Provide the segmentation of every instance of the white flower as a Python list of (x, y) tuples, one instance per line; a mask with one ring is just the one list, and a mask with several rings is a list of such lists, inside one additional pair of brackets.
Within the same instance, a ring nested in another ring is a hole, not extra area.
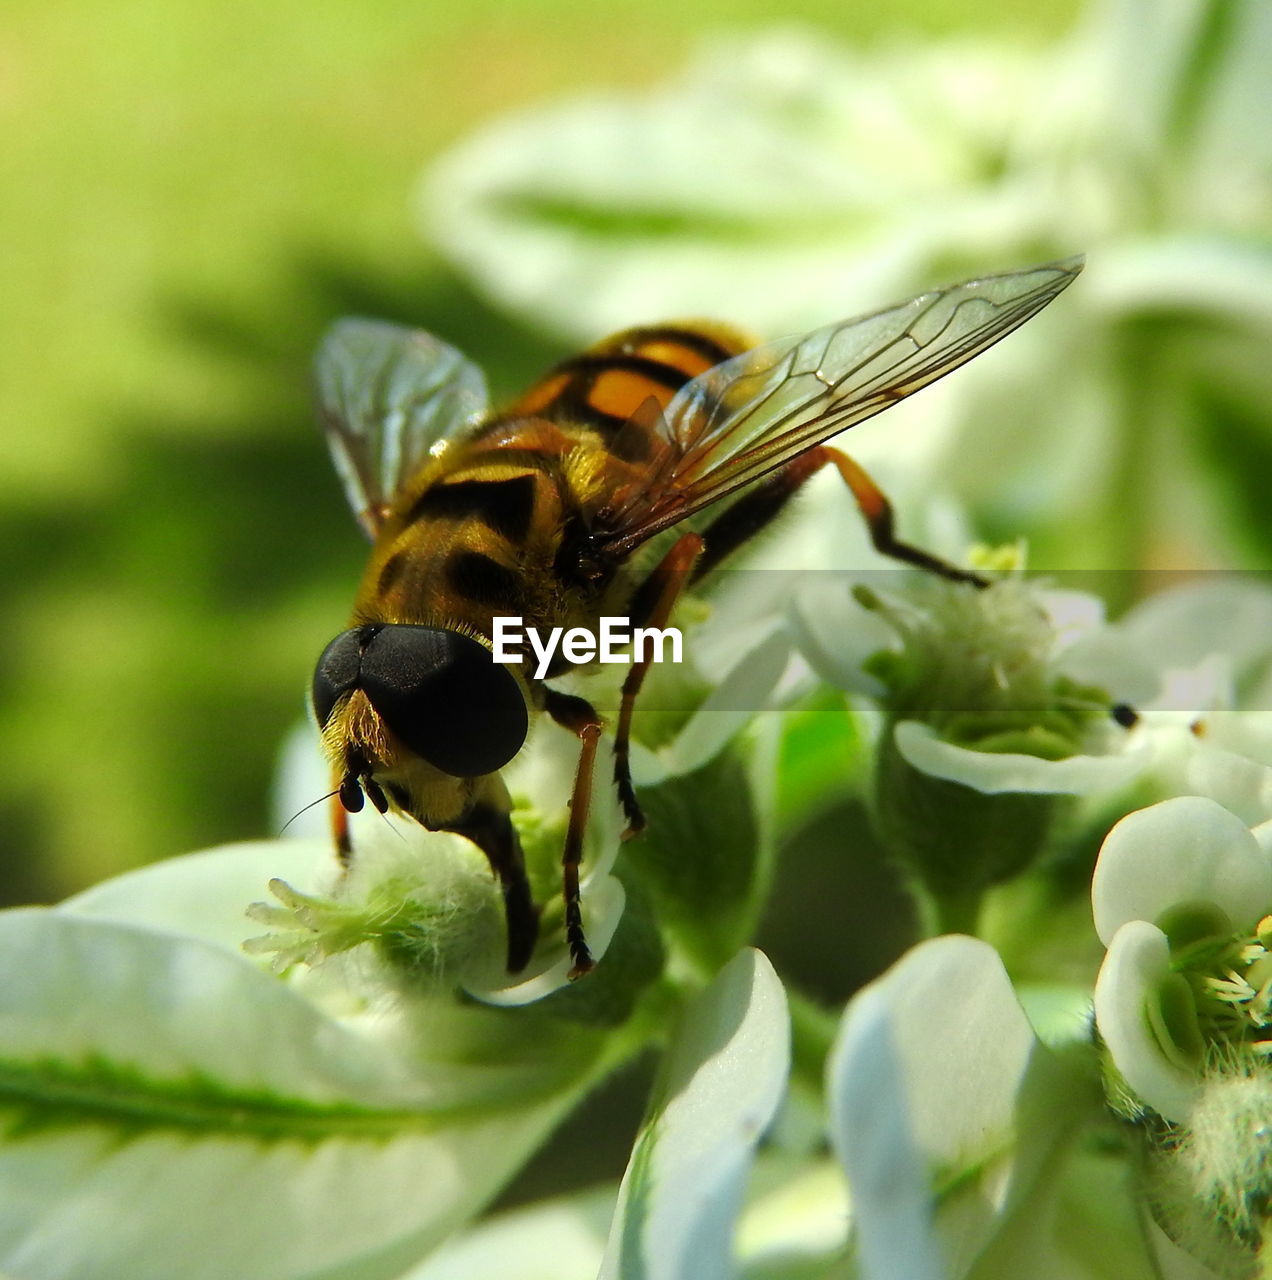
[(1239, 818), (1206, 797), (1178, 797), (1126, 816), (1110, 833), (1101, 850), (1092, 885), (1093, 912), (1098, 933), (1108, 949), (1096, 987), (1095, 1006), (1098, 1029), (1132, 1097), (1172, 1122), (1187, 1121), (1209, 1074), (1242, 1056), (1265, 1054), (1266, 1027), (1272, 1022), (1268, 983), (1272, 968), (1263, 940), (1272, 938), (1262, 921), (1272, 910), (1272, 822), (1251, 830)]
[(1099, 1121), (1098, 1106), (1081, 1046), (1051, 1051), (1037, 1039), (993, 948), (971, 937), (947, 936), (923, 942), (851, 1001), (827, 1069), (832, 1141), (849, 1179), (859, 1274), (866, 1280), (959, 1280), (963, 1277), (1009, 1276), (1025, 1280), (1056, 1276), (1116, 1279), (1150, 1274), (1139, 1245), (1122, 1235), (1118, 1214), (1133, 1214), (1123, 1181), (1080, 1142), (1088, 1124)]
[[(894, 574), (889, 590), (860, 590), (872, 574), (818, 575), (794, 599), (790, 616), (796, 643), (818, 675), (843, 688), (885, 703), (900, 756), (919, 771), (987, 793), (1091, 794), (1144, 778), (1159, 793), (1208, 794), (1252, 822), (1272, 808), (1272, 589), (1238, 579), (1191, 583), (1159, 592), (1109, 623), (1101, 600), (1085, 592), (1057, 589), (1047, 580), (1006, 579), (981, 592)], [(1109, 712), (1124, 707), (1130, 732), (1116, 726)]]
[[(887, 591), (824, 575), (792, 608), (792, 631), (814, 670), (859, 696), (856, 702), (877, 707), (878, 747), (872, 782), (877, 827), (891, 855), (901, 861), (927, 890), (933, 931), (973, 932), (984, 891), (1018, 876), (1040, 856), (1068, 796), (1113, 792), (1137, 777), (1153, 759), (1149, 742), (1129, 739), (1107, 691), (1069, 676), (1059, 662), (1075, 637), (1099, 626), (1102, 614), (1098, 600), (1072, 592), (1049, 592), (1011, 572), (981, 589), (912, 572)], [(871, 632), (874, 652), (862, 653), (862, 622), (886, 625), (882, 636)]]

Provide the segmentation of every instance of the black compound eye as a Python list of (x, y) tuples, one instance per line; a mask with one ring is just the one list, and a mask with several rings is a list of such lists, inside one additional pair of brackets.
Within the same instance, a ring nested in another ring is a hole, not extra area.
[(521, 690), (508, 668), (495, 662), (489, 650), (467, 635), (442, 629), (403, 625), (387, 625), (377, 632), (361, 654), (359, 684), (390, 729), (417, 754), (443, 772), (456, 777), (473, 777), (493, 772), (507, 764), (525, 742), (529, 716)]
[(362, 641), (358, 631), (348, 630), (332, 640), (319, 658), (314, 674), (311, 690), (314, 710), (320, 726), (325, 727), (338, 700), (358, 686)]

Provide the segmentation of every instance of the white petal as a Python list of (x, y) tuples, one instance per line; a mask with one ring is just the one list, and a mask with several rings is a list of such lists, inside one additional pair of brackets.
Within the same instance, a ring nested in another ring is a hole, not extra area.
[(769, 632), (721, 681), (706, 698), (671, 744), (656, 754), (665, 776), (691, 773), (708, 763), (736, 734), (753, 720), (757, 711), (767, 708), (791, 661), (791, 643), (784, 630), (776, 629)]
[(929, 1166), (913, 1135), (903, 1065), (893, 1039), (890, 1011), (885, 993), (870, 988), (855, 997), (827, 1069), (830, 1079), (831, 1137), (847, 1175), (856, 1212), (857, 1262), (863, 1280), (883, 1280), (903, 1276), (910, 1280), (944, 1280), (946, 1273), (932, 1223), (934, 1197)]
[(893, 738), (902, 756), (917, 770), (938, 778), (959, 783), (987, 794), (1022, 792), (1042, 794), (1088, 794), (1125, 785), (1145, 769), (1151, 761), (1151, 746), (1143, 740), (1116, 754), (1100, 755), (1078, 754), (1056, 762), (1021, 753), (999, 753), (971, 750), (942, 741), (931, 725), (915, 721), (902, 721), (896, 725)]
[(1272, 865), (1243, 821), (1211, 799), (1183, 795), (1135, 812), (1117, 822), (1103, 843), (1093, 877), (1092, 900), (1095, 928), (1107, 946), (1121, 925), (1132, 920), (1154, 921), (1172, 905), (1190, 902), (1211, 902), (1224, 910), (1236, 925), (1250, 924), (1272, 908)]
[[(1018, 1092), (1038, 1044), (995, 950), (979, 940), (952, 935), (922, 943), (851, 1001), (828, 1067), (832, 1138), (849, 1178), (867, 1277), (946, 1275), (933, 1241), (930, 1219), (934, 1182), (987, 1166), (1013, 1149)], [(990, 1235), (1003, 1192), (1003, 1183), (987, 1177), (977, 1186), (976, 1203), (942, 1227), (953, 1275), (978, 1252)]]
[[(962, 1165), (998, 1150), (1003, 1139), (1013, 1131), (1015, 1095), (1037, 1041), (998, 955), (988, 943), (960, 935), (949, 935), (920, 943), (866, 989), (885, 996), (888, 1021), (909, 1100), (907, 1108), (919, 1148), (934, 1165)], [(856, 996), (850, 1004), (841, 1036), (842, 1044), (856, 1037)], [(842, 1072), (831, 1071), (832, 1086), (855, 1092), (855, 1086)]]
[(895, 648), (897, 634), (882, 617), (860, 605), (851, 595), (852, 578), (841, 574), (806, 574), (792, 602), (790, 623), (796, 642), (814, 670), (824, 679), (837, 686), (877, 699), (887, 693), (884, 684), (863, 669), (864, 661), (878, 651)]
[(1134, 645), (1114, 627), (1108, 627), (1076, 637), (1056, 655), (1054, 667), (1056, 671), (1082, 683), (1103, 689), (1112, 697), (1142, 710), (1159, 696), (1163, 678), (1150, 650)]
[(731, 1243), (746, 1176), (757, 1143), (774, 1116), (783, 1092), (789, 1066), (789, 1025), (784, 991), (768, 960), (758, 951), (745, 951), (728, 964), (687, 1012), (665, 1062), (651, 1114), (641, 1129), (623, 1182), (600, 1277), (628, 1280), (723, 1280), (734, 1273)]
[(1199, 718), (1200, 744), (1238, 755), (1261, 765), (1272, 767), (1272, 709), (1217, 709), (1207, 711)]
[[(490, 1005), (512, 1007), (532, 1003), (567, 985), (572, 959), (563, 946), (556, 956), (539, 957), (523, 972), (512, 980), (465, 983), (465, 989), (476, 998)], [(605, 875), (581, 884), (580, 897), (584, 926), (589, 948), (597, 962), (603, 958), (620, 923), (626, 899), (622, 884), (613, 876)]]
[(329, 805), (335, 801), (313, 803), (332, 789), (331, 766), (322, 753), (318, 731), (308, 718), (293, 727), (284, 740), (278, 754), (271, 806), (271, 828), (290, 838), (330, 838)]
[(1067, 648), (1085, 636), (1102, 630), (1106, 621), (1104, 601), (1095, 596), (1081, 591), (1055, 588), (1038, 590), (1037, 597), (1042, 605), (1055, 632), (1055, 643), (1057, 651)]
[(1208, 734), (1205, 740), (1192, 742), (1192, 750), (1187, 752), (1183, 765), (1183, 781), (1186, 790), (1215, 800), (1243, 821), (1252, 824), (1259, 822), (1272, 812), (1272, 768), (1246, 754), (1224, 749), (1214, 744)]
[(1168, 940), (1161, 931), (1144, 920), (1132, 920), (1117, 931), (1110, 944), (1097, 981), (1094, 1000), (1097, 1025), (1115, 1063), (1135, 1094), (1165, 1118), (1178, 1122), (1186, 1121), (1198, 1088), (1198, 1077), (1168, 1060), (1151, 1031), (1145, 1004), (1155, 997), (1155, 985), (1171, 972)]
[(1272, 592), (1266, 586), (1222, 576), (1216, 580), (1197, 582), (1152, 596), (1134, 607), (1116, 626), (1137, 650), (1154, 654), (1162, 667), (1194, 667), (1214, 653), (1228, 655), (1239, 671), (1251, 662), (1265, 660), (1272, 645)]
[[(1272, 326), (1272, 271), (1263, 245), (1233, 236), (1207, 235), (1176, 235), (1127, 238), (1101, 252), (1099, 273), (1093, 273), (1087, 295), (1088, 302), (1106, 314), (1152, 311), (1193, 312), (1234, 327), (1249, 325), (1260, 337)], [(1225, 594), (1233, 598), (1242, 584), (1224, 583)]]

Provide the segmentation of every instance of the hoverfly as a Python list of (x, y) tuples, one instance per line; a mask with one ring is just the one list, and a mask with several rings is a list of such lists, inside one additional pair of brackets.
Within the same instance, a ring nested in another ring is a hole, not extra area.
[[(544, 711), (581, 741), (562, 864), (566, 930), (574, 978), (593, 967), (581, 919), (578, 870), (602, 719), (588, 701), (547, 684), (572, 666), (560, 655), (543, 680), (491, 657), (493, 618), (512, 615), (538, 628), (596, 625), (601, 616), (627, 616), (633, 625), (664, 627), (678, 596), (766, 525), (816, 471), (832, 465), (847, 483), (879, 552), (947, 577), (984, 586), (983, 580), (896, 538), (889, 501), (857, 464), (825, 442), (967, 362), (1035, 315), (1076, 278), (1083, 260), (1077, 258), (931, 291), (881, 311), (757, 348), (723, 325), (672, 324), (627, 330), (560, 364), (505, 411), (490, 414), (482, 372), (452, 347), (421, 331), (351, 317), (337, 322), (322, 341), (316, 362), (318, 407), (334, 459), (358, 519), (375, 544), (347, 628), (328, 645), (316, 665), (311, 699), (336, 779), (334, 821), (338, 853), (350, 857), (347, 815), (365, 804), (407, 813), (427, 828), (465, 834), (483, 850), (503, 890), (509, 973), (525, 968), (537, 940), (538, 920), (500, 771), (521, 750), (533, 717)], [(634, 661), (623, 684), (613, 746), (614, 780), (631, 835), (644, 826), (627, 759), (633, 708), (649, 663)], [(641, 580), (620, 572), (650, 539), (729, 497), (735, 498), (698, 532), (683, 532)]]

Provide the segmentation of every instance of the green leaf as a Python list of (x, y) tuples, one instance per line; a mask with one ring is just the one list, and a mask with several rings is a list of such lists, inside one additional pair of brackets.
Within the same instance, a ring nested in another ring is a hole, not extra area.
[(739, 953), (687, 1010), (667, 1056), (651, 1110), (637, 1140), (622, 1185), (601, 1274), (602, 1280), (708, 1280), (733, 1274), (731, 1243), (746, 1176), (756, 1145), (777, 1111), (789, 1070), (789, 1024), (784, 991), (768, 960), (756, 950)]
[(244, 842), (166, 859), (104, 881), (60, 904), (59, 912), (152, 927), (214, 942), (237, 953), (243, 940), (261, 930), (246, 917), (247, 904), (266, 897), (269, 879), (277, 877), (307, 891), (317, 892), (329, 887), (338, 871), (330, 838)]
[(361, 1029), (328, 1016), (291, 988), (216, 945), (150, 928), (47, 909), (23, 909), (0, 916), (0, 965), (16, 976), (0, 993), (0, 1268), (32, 1280), (72, 1275), (126, 1276), (131, 1280), (315, 1277), (394, 1277), (494, 1194), (591, 1082), (599, 1069), (601, 1038), (556, 1024), (548, 1035), (536, 1020), (484, 1009), (438, 1008), (428, 1039), (405, 1035), (405, 1017), (384, 1011)]
[(823, 690), (810, 703), (784, 714), (780, 740), (777, 805), (779, 823), (790, 830), (847, 794), (857, 794), (864, 779), (868, 755), (863, 726), (839, 691)]

